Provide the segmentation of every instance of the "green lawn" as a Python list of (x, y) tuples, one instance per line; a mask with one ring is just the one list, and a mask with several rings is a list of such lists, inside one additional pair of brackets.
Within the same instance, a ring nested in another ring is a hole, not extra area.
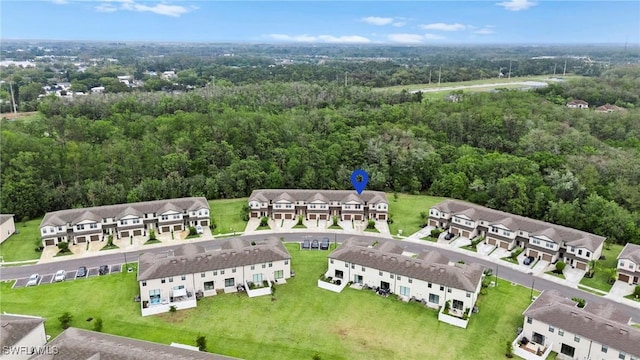
[(0, 254), (5, 262), (39, 259), (41, 255), (41, 253), (35, 251), (35, 248), (41, 244), (39, 226), (43, 218), (38, 218), (25, 222), (27, 223), (17, 222), (15, 223), (16, 229), (19, 233), (13, 235), (0, 245)]
[(470, 245), (465, 245), (467, 246), (463, 246), (462, 249), (469, 250), (467, 251), (477, 252), (477, 250), (476, 246)]
[(421, 240), (423, 240), (433, 242), (437, 242), (438, 240), (439, 239), (432, 237), (428, 236), (426, 237), (422, 237)]
[(603, 247), (602, 255), (605, 255), (605, 260), (598, 260), (593, 278), (584, 277), (580, 282), (580, 284), (594, 288), (605, 292), (609, 292), (612, 286), (612, 284), (607, 283), (608, 275), (603, 269), (610, 268), (617, 268), (617, 257), (623, 248), (623, 245), (613, 244), (608, 247), (610, 248)]
[(509, 256), (510, 257), (504, 257), (500, 259), (514, 264), (519, 264), (517, 260), (518, 259), (514, 259)]
[(240, 233), (244, 232), (247, 222), (242, 219), (241, 213), (243, 205), (248, 204), (248, 198), (242, 198), (238, 199), (229, 199), (213, 200), (209, 201), (211, 216), (217, 227), (212, 232), (213, 234)]
[(100, 251), (105, 250), (118, 249), (119, 247), (117, 245), (113, 244), (111, 245), (106, 245), (100, 249)]
[(316, 352), (322, 359), (494, 359), (504, 357), (504, 342), (514, 338), (516, 328), (522, 325), (522, 312), (529, 303), (530, 290), (501, 280), (477, 301), (481, 312), (472, 316), (467, 330), (437, 322), (437, 312), (426, 308), (417, 303), (404, 303), (392, 297), (383, 298), (370, 291), (361, 291), (348, 288), (339, 294), (317, 288), (317, 279), (326, 269), (326, 251), (301, 251), (298, 244), (286, 244), (292, 255), (292, 267), (297, 276), (277, 288), (275, 302), (269, 297), (249, 298), (245, 295), (229, 294), (205, 298), (198, 302), (198, 308), (141, 318), (139, 306), (132, 298), (139, 292), (134, 273), (125, 273), (12, 290), (9, 283), (0, 283), (0, 304), (3, 311), (47, 317), (46, 327), (48, 335), (57, 336), (61, 331), (57, 317), (67, 310), (74, 316), (72, 326), (91, 330), (93, 324), (85, 321), (88, 317), (103, 318), (103, 332), (168, 344), (174, 342), (195, 345), (195, 339), (200, 334), (206, 336), (209, 351), (247, 359), (311, 359)]
[(564, 274), (560, 274), (556, 273), (553, 271), (549, 271), (545, 273), (562, 279), (566, 279), (565, 278)]
[(389, 225), (391, 235), (398, 235), (398, 230), (402, 230), (402, 236), (408, 236), (420, 230), (422, 223), (420, 216), (420, 212), (428, 212), (430, 207), (444, 200), (444, 198), (422, 195), (418, 195), (398, 194), (397, 202), (394, 198), (393, 193), (387, 193), (387, 197), (389, 202), (389, 215), (393, 218), (393, 223)]

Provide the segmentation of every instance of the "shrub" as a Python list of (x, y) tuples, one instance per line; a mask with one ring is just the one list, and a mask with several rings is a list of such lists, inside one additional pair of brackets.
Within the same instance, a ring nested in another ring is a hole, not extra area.
[(562, 273), (566, 266), (566, 263), (562, 262), (563, 261), (559, 261), (555, 263), (556, 272), (558, 273)]
[(375, 229), (375, 221), (371, 219), (368, 220), (367, 229)]
[(154, 230), (152, 229), (150, 229), (149, 232), (149, 240), (156, 240), (156, 235)]
[(519, 255), (521, 254), (524, 249), (520, 247), (511, 252), (511, 255), (510, 255), (513, 260), (516, 260)]
[(431, 230), (430, 236), (437, 239), (444, 230), (442, 229), (435, 229)]
[(172, 305), (171, 307), (170, 305), (169, 311), (172, 315), (173, 314), (177, 312), (177, 307), (174, 305)]
[(316, 353), (316, 355), (315, 353), (312, 357), (312, 360), (321, 360), (321, 359), (320, 355)]
[(206, 346), (207, 340), (206, 342), (206, 337), (202, 335), (198, 335), (197, 339), (196, 340), (196, 344), (199, 350), (204, 352), (205, 350), (206, 352)]
[(101, 318), (97, 318), (94, 324), (93, 329), (94, 331), (98, 332), (102, 332), (103, 324), (103, 322)]
[(197, 231), (195, 227), (191, 226), (189, 228), (189, 236), (193, 236), (197, 235)]
[(263, 227), (269, 226), (268, 225), (268, 217), (264, 216), (266, 217), (262, 217), (260, 221), (260, 226)]
[(513, 358), (513, 346), (511, 342), (507, 340), (506, 343), (506, 351), (505, 356), (508, 358)]
[(60, 249), (60, 253), (70, 252), (69, 251), (69, 243), (65, 241), (57, 243), (57, 247)]
[(335, 214), (332, 218), (332, 226), (338, 226), (338, 216), (335, 216)]
[(109, 247), (113, 246), (113, 235), (110, 234), (107, 239), (107, 246)]
[(581, 298), (575, 297), (573, 297), (572, 300), (576, 302), (577, 302), (577, 306), (580, 308), (584, 308), (584, 307), (586, 304), (586, 300)]
[(71, 314), (68, 312), (64, 312), (58, 319), (60, 323), (62, 329), (66, 329), (70, 327), (71, 322), (73, 318)]
[(635, 297), (639, 297), (640, 295), (640, 285), (639, 285), (634, 288), (634, 292), (633, 293)]
[(302, 216), (298, 216), (297, 226), (298, 225), (303, 225), (303, 220)]
[(451, 301), (449, 300), (448, 299), (445, 303), (444, 310), (444, 314), (449, 314), (450, 306)]

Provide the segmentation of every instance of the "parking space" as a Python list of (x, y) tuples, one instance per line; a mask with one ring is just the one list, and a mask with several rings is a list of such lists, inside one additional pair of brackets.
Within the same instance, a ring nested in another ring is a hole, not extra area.
[(73, 271), (68, 271), (66, 274), (66, 279), (64, 280), (74, 280), (76, 275), (76, 271), (75, 270)]
[(14, 284), (13, 287), (14, 288), (20, 288), (25, 287), (26, 283), (28, 282), (28, 278), (25, 278), (21, 279), (17, 279)]
[(111, 273), (117, 273), (121, 272), (121, 267), (123, 267), (119, 264), (115, 265), (111, 265)]
[(99, 272), (99, 269), (97, 268), (90, 268), (92, 269), (88, 269), (87, 277), (90, 277), (97, 276)]
[(55, 274), (46, 274), (48, 275), (43, 275), (39, 284), (40, 285), (44, 284), (48, 284), (52, 282), (54, 275)]

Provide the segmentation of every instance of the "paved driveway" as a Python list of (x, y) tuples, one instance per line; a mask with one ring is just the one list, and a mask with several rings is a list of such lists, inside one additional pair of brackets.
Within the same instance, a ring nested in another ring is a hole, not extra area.
[(615, 297), (615, 296), (622, 297), (632, 294), (635, 288), (635, 285), (630, 285), (627, 283), (620, 281), (616, 281), (609, 292), (608, 295)]
[(564, 269), (563, 274), (564, 272), (565, 279), (568, 283), (576, 285), (580, 282), (583, 277), (585, 273), (585, 271), (573, 268), (572, 268), (568, 266)]

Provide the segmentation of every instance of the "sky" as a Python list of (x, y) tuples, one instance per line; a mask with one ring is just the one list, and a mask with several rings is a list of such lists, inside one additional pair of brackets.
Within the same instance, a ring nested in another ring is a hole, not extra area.
[(277, 1), (222, 1), (208, 0), (194, 1), (162, 0), (1, 0), (0, 5), (0, 39), (128, 41), (286, 43), (402, 44), (414, 45), (453, 44), (583, 44), (610, 43), (640, 45), (640, 1), (540, 1), (536, 0), (418, 1), (310, 1), (303, 0)]

